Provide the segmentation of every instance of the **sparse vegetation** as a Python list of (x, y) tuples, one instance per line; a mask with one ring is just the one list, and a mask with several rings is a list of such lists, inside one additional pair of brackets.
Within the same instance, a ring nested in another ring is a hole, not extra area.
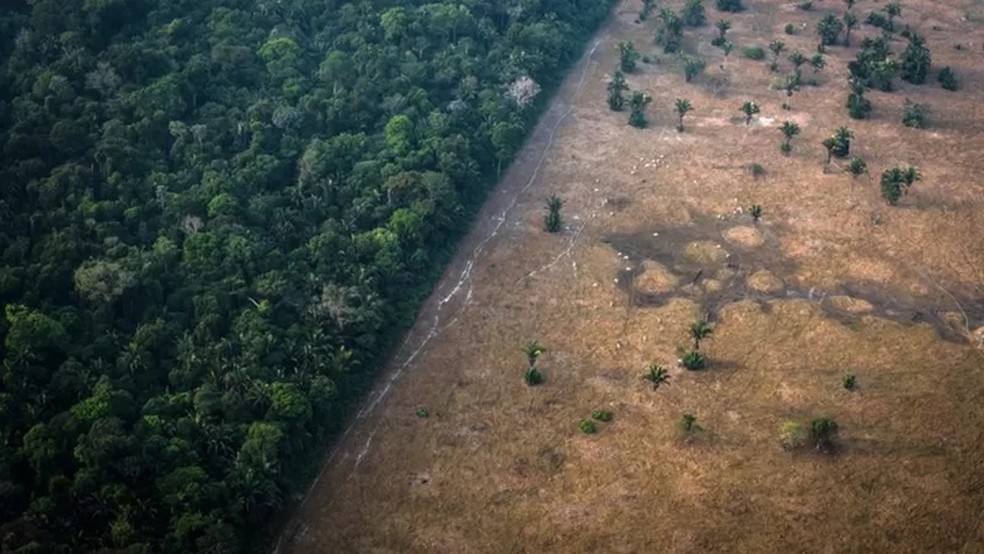
[(761, 46), (753, 45), (742, 49), (742, 55), (748, 59), (756, 61), (760, 61), (766, 58), (766, 51)]
[(850, 38), (851, 32), (858, 24), (858, 17), (852, 12), (849, 11), (844, 14), (842, 18), (844, 29), (844, 37), (843, 44), (846, 48), (850, 46)]
[(678, 51), (682, 40), (684, 23), (682, 19), (674, 12), (668, 9), (662, 8), (659, 15), (660, 23), (656, 36), (656, 43), (662, 47), (665, 53), (673, 53)]
[(661, 365), (654, 362), (649, 365), (643, 375), (643, 378), (651, 383), (653, 390), (657, 390), (661, 385), (668, 384), (670, 377), (669, 372)]
[(760, 113), (760, 109), (758, 105), (753, 101), (746, 101), (742, 104), (741, 109), (742, 113), (744, 113), (745, 117), (745, 124), (750, 125), (753, 116)]
[(847, 166), (847, 170), (850, 175), (855, 179), (866, 173), (868, 168), (866, 162), (862, 158), (856, 157), (852, 157)]
[(929, 107), (925, 104), (911, 102), (909, 99), (906, 99), (903, 105), (902, 117), (901, 121), (904, 126), (914, 128), (923, 128), (926, 126), (929, 112)]
[(620, 60), (620, 70), (626, 73), (633, 73), (636, 69), (637, 62), (640, 56), (631, 41), (622, 41), (617, 44), (617, 48), (619, 52)]
[(597, 427), (593, 420), (587, 419), (581, 419), (578, 423), (578, 427), (581, 432), (587, 434), (593, 434), (597, 432)]
[(754, 223), (758, 223), (763, 215), (764, 211), (762, 206), (758, 204), (754, 204), (750, 207), (749, 211)]
[(682, 433), (686, 442), (692, 442), (703, 429), (699, 424), (697, 418), (694, 414), (688, 412), (683, 414), (677, 424), (678, 427)]
[[(537, 340), (533, 340), (524, 344), (522, 349), (524, 354), (525, 355), (529, 366), (535, 366), (539, 358), (547, 349)], [(555, 196), (551, 198), (556, 198)]]
[(541, 371), (537, 367), (531, 366), (526, 368), (524, 372), (523, 378), (525, 383), (529, 386), (536, 386), (544, 382), (544, 377)]
[(779, 128), (783, 136), (783, 141), (781, 147), (782, 154), (788, 155), (791, 151), (791, 139), (800, 133), (801, 129), (797, 124), (789, 121), (784, 121), (780, 128)]
[(547, 212), (544, 217), (544, 227), (547, 232), (552, 233), (556, 233), (561, 231), (563, 225), (563, 221), (560, 212), (563, 205), (563, 201), (555, 195), (551, 195), (547, 200), (546, 207)]
[(899, 167), (897, 166), (884, 171), (881, 177), (881, 192), (884, 199), (891, 205), (896, 205), (902, 197), (908, 193), (909, 187), (921, 178), (917, 168), (911, 166), (905, 167)]
[(828, 452), (834, 447), (833, 440), (839, 431), (839, 426), (834, 419), (824, 416), (822, 416), (814, 419), (811, 423), (811, 432), (817, 451)]
[(889, 32), (893, 30), (886, 15), (880, 12), (873, 11), (869, 13), (865, 21), (866, 24), (877, 27)]
[(709, 337), (713, 334), (713, 327), (705, 320), (701, 319), (692, 323), (689, 329), (692, 338), (694, 342), (694, 350), (699, 352), (701, 341)]
[(757, 179), (765, 175), (766, 171), (764, 167), (760, 163), (752, 163), (748, 164), (747, 168), (749, 173), (751, 174), (753, 178)]
[(907, 46), (900, 56), (899, 67), (899, 74), (902, 79), (913, 84), (924, 84), (929, 74), (932, 62), (930, 50), (925, 46), (925, 39), (921, 36), (914, 32), (907, 33), (908, 42)]
[(956, 91), (958, 88), (958, 82), (955, 73), (949, 66), (945, 66), (940, 71), (937, 77), (938, 82), (942, 88), (951, 91)]
[(809, 62), (815, 73), (817, 73), (825, 68), (825, 59), (822, 53), (816, 53), (810, 58)]
[(681, 54), (680, 58), (683, 64), (685, 81), (689, 83), (695, 77), (704, 71), (706, 67), (706, 62), (699, 57), (686, 54)]
[(681, 359), (681, 364), (686, 370), (695, 371), (704, 369), (706, 365), (706, 357), (698, 351), (694, 350), (692, 351), (685, 351)]
[(849, 373), (843, 377), (842, 384), (845, 389), (850, 391), (854, 391), (857, 387), (857, 377), (853, 374)]
[(785, 50), (786, 46), (784, 42), (777, 39), (773, 39), (769, 45), (769, 50), (773, 53), (773, 58), (771, 63), (769, 67), (771, 71), (776, 71), (778, 67), (778, 60), (781, 53)]
[(428, 409), (428, 408), (421, 406), (416, 408), (415, 413), (417, 417), (421, 418), (425, 418), (429, 417), (430, 413)]
[(647, 20), (652, 13), (656, 6), (655, 0), (642, 0), (643, 7), (639, 15), (639, 20), (643, 21)]
[(831, 151), (834, 156), (840, 158), (846, 158), (850, 153), (851, 142), (854, 137), (853, 131), (845, 127), (839, 127), (832, 136), (833, 140), (833, 147)]
[(629, 124), (634, 127), (641, 129), (647, 127), (648, 123), (645, 112), (646, 108), (652, 99), (650, 96), (640, 91), (634, 91), (629, 99), (630, 111)]
[(784, 33), (788, 35), (794, 35), (796, 29), (795, 25), (791, 23), (787, 23), (784, 27)]
[(607, 86), (608, 98), (607, 98), (609, 109), (613, 111), (622, 111), (626, 102), (622, 93), (629, 90), (623, 73), (618, 69), (613, 75)]
[(603, 422), (608, 422), (612, 421), (613, 417), (613, 412), (606, 410), (596, 410), (592, 412), (592, 419)]
[(675, 110), (678, 116), (677, 129), (679, 133), (684, 131), (683, 119), (686, 114), (693, 110), (693, 107), (691, 103), (688, 99), (682, 99), (678, 98), (675, 102)]
[(792, 421), (786, 421), (779, 427), (779, 438), (781, 447), (786, 450), (794, 450), (800, 448), (806, 443), (807, 435), (805, 431), (799, 423)]

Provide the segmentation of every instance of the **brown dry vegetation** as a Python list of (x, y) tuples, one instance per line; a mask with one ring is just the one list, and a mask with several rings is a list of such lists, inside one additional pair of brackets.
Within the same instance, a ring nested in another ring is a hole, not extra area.
[[(638, 2), (623, 2), (599, 36), (599, 47), (574, 70), (529, 144), (492, 197), (389, 371), (333, 454), (282, 544), (296, 552), (984, 552), (984, 493), (984, 355), (971, 341), (984, 296), (984, 95), (980, 61), (984, 32), (982, 2), (905, 0), (902, 20), (927, 36), (935, 67), (952, 66), (963, 84), (957, 93), (902, 82), (894, 94), (871, 92), (873, 120), (851, 121), (846, 115), (846, 65), (856, 48), (831, 47), (820, 84), (795, 94), (784, 112), (785, 93), (770, 90), (767, 63), (742, 59), (739, 48), (779, 38), (812, 55), (815, 22), (829, 11), (843, 12), (842, 2), (814, 2), (814, 12), (797, 11), (793, 3), (746, 0), (746, 13), (722, 15), (707, 1), (709, 19), (730, 18), (736, 48), (723, 68), (713, 26), (686, 30), (685, 48), (709, 60), (707, 72), (687, 86), (677, 63), (651, 46), (655, 21), (635, 24)], [(605, 81), (617, 63), (616, 42), (629, 39), (657, 61), (628, 76), (630, 87), (651, 93), (650, 127), (639, 131), (605, 106)], [(836, 455), (783, 451), (777, 432), (784, 420), (807, 422), (824, 413), (842, 425)], [(856, 131), (854, 150), (872, 169), (852, 191), (851, 176), (835, 167), (823, 175), (821, 140), (842, 124)], [(712, 363), (703, 372), (686, 372), (676, 365), (677, 348), (688, 344), (688, 325), (710, 311), (716, 331), (703, 345)], [(924, 176), (897, 208), (889, 208), (878, 197), (877, 175), (894, 163), (916, 164)], [(545, 384), (529, 389), (522, 381), (524, 340), (543, 340)], [(543, 201), (550, 193), (564, 197), (565, 232), (551, 236), (542, 231)], [(931, 125), (923, 131), (899, 124), (904, 98), (931, 105)], [(678, 275), (656, 275), (647, 286), (673, 291), (656, 298), (640, 297), (627, 279), (660, 265)], [(786, 289), (769, 297), (748, 289), (743, 279), (767, 268)], [(652, 360), (671, 368), (671, 383), (655, 392), (640, 376)], [(779, 156), (779, 124), (786, 118), (802, 126), (790, 157)], [(706, 431), (689, 444), (674, 426), (683, 412), (694, 412)], [(579, 433), (576, 422), (603, 407), (616, 415), (593, 435)], [(687, 97), (695, 107), (682, 134), (675, 131), (674, 98)], [(729, 255), (719, 260), (700, 243), (688, 259), (665, 251), (706, 239)], [(746, 98), (761, 104), (759, 124), (744, 126), (738, 108)], [(766, 211), (758, 225), (737, 210), (756, 203)], [(857, 373), (860, 390), (845, 391), (840, 377)], [(878, 5), (862, 0), (854, 8), (862, 18)], [(767, 174), (755, 180), (745, 167), (760, 162)], [(783, 35), (784, 24), (807, 25), (796, 36)], [(864, 25), (853, 33), (855, 45), (874, 30)], [(417, 406), (427, 406), (430, 418), (416, 417)], [(531, 182), (544, 149), (550, 153)]]

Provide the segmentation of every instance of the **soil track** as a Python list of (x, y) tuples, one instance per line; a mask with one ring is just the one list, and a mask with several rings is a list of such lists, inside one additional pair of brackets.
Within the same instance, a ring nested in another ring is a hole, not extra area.
[[(962, 80), (960, 92), (900, 83), (895, 94), (868, 93), (876, 109), (870, 121), (849, 120), (844, 109), (846, 64), (870, 26), (854, 31), (855, 48), (830, 47), (825, 71), (791, 98), (768, 88), (773, 72), (739, 54), (741, 47), (781, 38), (793, 49), (813, 52), (815, 21), (844, 9), (840, 2), (818, 2), (810, 13), (776, 1), (746, 0), (747, 12), (721, 15), (707, 1), (708, 19), (731, 18), (735, 51), (728, 60), (709, 44), (714, 26), (686, 30), (685, 48), (708, 59), (707, 72), (687, 85), (675, 60), (652, 47), (654, 22), (636, 23), (637, 3), (624, 1), (565, 82), (518, 158), (495, 190), (384, 376), (336, 447), (283, 539), (280, 550), (302, 552), (877, 552), (984, 552), (984, 505), (984, 357), (977, 345), (984, 335), (984, 181), (984, 88), (978, 60), (984, 35), (977, 2), (903, 1), (903, 21), (927, 36), (936, 68), (950, 64)], [(628, 77), (630, 87), (651, 93), (650, 128), (638, 131), (605, 107), (605, 86), (619, 40), (630, 40), (653, 60)], [(835, 457), (779, 449), (776, 429), (785, 421), (805, 422), (829, 414), (842, 425)], [(836, 165), (824, 174), (820, 141), (842, 124), (855, 130), (853, 153), (867, 160), (872, 175), (853, 180)], [(710, 312), (716, 331), (703, 345), (711, 364), (704, 372), (686, 372), (675, 365), (691, 321)], [(923, 176), (899, 207), (889, 208), (878, 198), (878, 174), (894, 164), (917, 164)], [(521, 343), (536, 337), (550, 349), (541, 360), (547, 383), (531, 389), (523, 385)], [(555, 236), (542, 232), (543, 199), (553, 192), (564, 198), (565, 230)], [(931, 105), (931, 127), (917, 131), (898, 124), (904, 98)], [(654, 392), (639, 376), (655, 360), (671, 369), (670, 384)], [(601, 407), (616, 413), (595, 435), (581, 435), (576, 423)], [(790, 157), (778, 155), (779, 125), (784, 118), (801, 124)], [(705, 431), (692, 442), (682, 441), (674, 425), (685, 411), (695, 414)], [(693, 102), (684, 133), (676, 133), (672, 102), (682, 96)], [(763, 107), (754, 125), (744, 126), (737, 108), (749, 98)], [(857, 374), (859, 389), (850, 393), (840, 385), (845, 372)], [(758, 224), (744, 213), (754, 202), (766, 210)], [(879, 6), (863, 0), (854, 8), (861, 18)], [(766, 175), (754, 178), (746, 168), (761, 163)], [(416, 417), (418, 406), (428, 407), (430, 417)], [(801, 31), (785, 35), (786, 22)]]

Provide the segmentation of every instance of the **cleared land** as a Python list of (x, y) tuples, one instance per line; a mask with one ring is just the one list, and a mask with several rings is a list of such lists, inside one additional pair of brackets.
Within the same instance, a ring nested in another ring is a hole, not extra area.
[[(724, 16), (707, 2), (710, 21), (728, 16), (736, 49), (727, 61), (711, 43), (714, 26), (686, 30), (685, 48), (708, 60), (708, 71), (687, 85), (677, 63), (651, 45), (655, 22), (636, 23), (637, 2), (623, 2), (556, 97), (553, 106), (485, 209), (380, 385), (336, 449), (281, 545), (295, 552), (709, 552), (906, 552), (984, 552), (984, 360), (980, 344), (984, 313), (984, 94), (980, 60), (984, 31), (980, 2), (905, 1), (901, 20), (926, 35), (935, 67), (952, 66), (963, 84), (958, 93), (900, 82), (896, 93), (871, 92), (873, 119), (854, 122), (845, 114), (847, 64), (871, 26), (855, 30), (852, 48), (830, 47), (825, 70), (792, 98), (771, 89), (767, 64), (742, 58), (740, 48), (778, 38), (806, 53), (815, 52), (814, 25), (825, 12), (843, 13), (841, 2), (815, 2), (814, 12), (797, 11), (792, 3), (746, 1), (749, 11)], [(649, 129), (635, 130), (605, 105), (607, 79), (618, 63), (615, 43), (627, 39), (657, 61), (628, 76), (630, 87), (652, 94)], [(807, 423), (819, 414), (834, 417), (842, 427), (836, 456), (780, 449), (777, 429), (787, 419)], [(867, 161), (872, 173), (855, 181), (836, 164), (824, 175), (821, 141), (842, 124), (856, 132), (852, 150)], [(705, 347), (711, 363), (703, 372), (687, 372), (676, 365), (677, 348), (688, 344), (688, 324), (708, 312), (716, 329)], [(883, 169), (899, 163), (917, 165), (923, 177), (896, 208), (879, 198), (877, 178)], [(540, 362), (547, 382), (531, 389), (522, 382), (522, 343), (536, 337), (549, 349)], [(565, 230), (556, 236), (542, 232), (543, 201), (551, 193), (564, 198)], [(908, 129), (899, 123), (905, 97), (932, 107), (928, 129)], [(670, 384), (654, 392), (640, 375), (653, 360), (671, 368)], [(674, 426), (685, 411), (694, 413), (706, 432), (688, 444)], [(576, 423), (602, 407), (615, 413), (593, 436), (580, 433)], [(783, 119), (802, 126), (789, 158), (778, 154)], [(695, 108), (678, 134), (672, 109), (675, 98), (689, 98)], [(763, 113), (748, 127), (737, 110), (745, 99), (759, 102)], [(860, 387), (852, 393), (840, 385), (843, 374), (856, 373)], [(746, 213), (753, 203), (766, 212), (756, 225)], [(862, 17), (880, 5), (863, 0), (854, 8)], [(766, 169), (757, 179), (746, 168), (754, 162)], [(792, 36), (782, 32), (788, 22), (799, 30)]]

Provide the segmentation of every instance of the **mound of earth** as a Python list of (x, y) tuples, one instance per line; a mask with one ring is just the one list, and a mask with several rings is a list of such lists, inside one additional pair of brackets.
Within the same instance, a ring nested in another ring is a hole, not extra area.
[(679, 278), (667, 269), (664, 265), (654, 261), (647, 260), (641, 265), (642, 271), (634, 278), (634, 285), (637, 291), (644, 294), (661, 294), (670, 292), (678, 286), (679, 282)]
[(721, 263), (729, 256), (728, 252), (719, 245), (712, 241), (707, 240), (703, 241), (696, 241), (688, 243), (685, 248), (683, 253), (686, 258), (693, 262), (701, 264), (712, 263)]
[(758, 229), (748, 226), (737, 226), (726, 230), (722, 234), (723, 238), (728, 242), (735, 245), (748, 248), (753, 248), (761, 246), (764, 241), (762, 234)]
[(827, 299), (828, 303), (834, 308), (841, 311), (854, 314), (868, 313), (872, 311), (873, 307), (871, 303), (865, 300), (844, 295), (831, 296)]
[(770, 271), (762, 269), (754, 273), (747, 278), (747, 284), (751, 289), (761, 293), (771, 294), (781, 292), (785, 287), (783, 281)]

